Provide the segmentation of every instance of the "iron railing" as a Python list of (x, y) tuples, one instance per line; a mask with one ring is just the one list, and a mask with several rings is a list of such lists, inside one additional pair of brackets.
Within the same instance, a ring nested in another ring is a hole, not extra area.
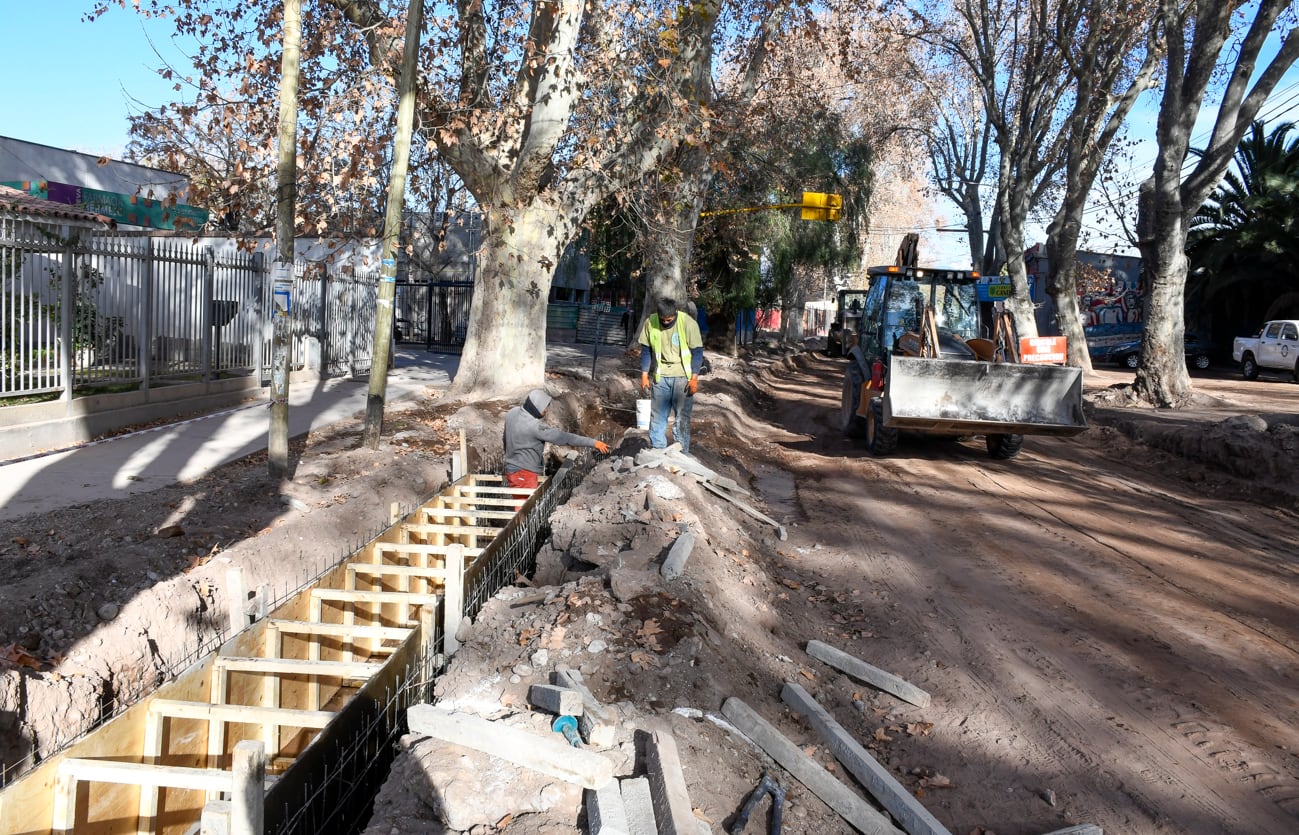
[[(244, 251), (235, 240), (159, 237), (136, 233), (104, 233), (34, 222), (0, 213), (0, 398), (58, 392), (68, 398), (75, 387), (132, 384), (140, 388), (184, 380), (212, 380), (222, 376), (256, 374), (269, 380), (271, 348), (269, 263), (261, 253)], [(372, 345), (378, 272), (349, 274), (300, 262), (296, 265), (292, 309), (291, 369), (314, 368), (325, 374), (368, 374)]]

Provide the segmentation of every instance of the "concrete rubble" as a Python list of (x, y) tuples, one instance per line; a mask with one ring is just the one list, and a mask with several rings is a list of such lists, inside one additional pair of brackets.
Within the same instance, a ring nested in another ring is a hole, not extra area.
[[(887, 814), (838, 768), (832, 746), (788, 740), (740, 700), (779, 705), (780, 685), (795, 676), (819, 680), (812, 668), (849, 680), (799, 652), (806, 641), (799, 626), (774, 617), (769, 602), (801, 586), (783, 582), (772, 565), (754, 572), (755, 554), (776, 555), (783, 536), (735, 502), (758, 503), (741, 485), (674, 449), (605, 460), (552, 515), (550, 536), (540, 550), (532, 587), (506, 587), (484, 605), (436, 686), (434, 710), (510, 729), (514, 743), (492, 743), (485, 732), (434, 740), (421, 720), (412, 719), (390, 778), (381, 793), (366, 835), (402, 835), (452, 833), (531, 835), (578, 831), (611, 835), (723, 833), (765, 770), (781, 773), (785, 832), (849, 831), (897, 832)], [(571, 752), (607, 760), (608, 781), (558, 777)], [(900, 704), (889, 694), (861, 695), (892, 721), (921, 721), (923, 708)], [(579, 723), (581, 748), (571, 748), (551, 726), (557, 716), (571, 716)], [(851, 616), (855, 593), (814, 583), (805, 593), (839, 596)], [(751, 658), (736, 658), (735, 643), (750, 647)], [(900, 763), (884, 764), (901, 775)], [(747, 831), (766, 831), (753, 821)]]

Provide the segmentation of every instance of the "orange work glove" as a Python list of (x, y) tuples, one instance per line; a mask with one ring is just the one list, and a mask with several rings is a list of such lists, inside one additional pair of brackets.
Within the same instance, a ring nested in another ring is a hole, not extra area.
[(689, 380), (687, 386), (687, 390), (690, 395), (694, 395), (698, 389), (698, 376), (692, 376)]
[(594, 447), (599, 453), (604, 454), (609, 454), (609, 449), (608, 445), (604, 442), (600, 440), (596, 440), (594, 443)]
[(642, 372), (641, 377), (641, 388), (643, 391), (650, 389), (650, 381), (648, 372)]

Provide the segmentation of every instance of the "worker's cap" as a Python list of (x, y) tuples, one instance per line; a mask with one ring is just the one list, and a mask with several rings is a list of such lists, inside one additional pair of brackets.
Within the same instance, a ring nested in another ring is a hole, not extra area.
[(659, 300), (657, 304), (657, 312), (660, 319), (669, 319), (675, 317), (677, 313), (677, 307), (674, 300), (668, 297), (664, 297)]
[(527, 396), (524, 404), (525, 408), (535, 417), (540, 418), (552, 402), (551, 396), (541, 389), (533, 389)]

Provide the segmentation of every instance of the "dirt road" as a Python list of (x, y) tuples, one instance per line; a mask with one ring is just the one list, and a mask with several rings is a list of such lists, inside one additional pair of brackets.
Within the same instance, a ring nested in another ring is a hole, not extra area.
[[(927, 733), (877, 733), (877, 745), (895, 766), (914, 774), (941, 773), (955, 788), (931, 788), (925, 801), (953, 832), (1037, 833), (1054, 814), (1097, 823), (1114, 833), (1293, 833), (1299, 829), (1299, 571), (1295, 513), (1270, 506), (1264, 484), (1253, 499), (1198, 467), (1151, 450), (1101, 426), (1076, 439), (1030, 438), (1015, 461), (993, 461), (978, 441), (904, 440), (895, 456), (879, 460), (838, 432), (840, 362), (809, 354), (770, 369), (769, 418), (779, 431), (770, 465), (788, 471), (797, 485), (795, 545), (819, 546), (817, 561), (802, 569), (830, 587), (859, 588), (874, 604), (863, 609), (849, 650), (933, 693)], [(1251, 389), (1263, 401), (1244, 404), (1247, 410), (1293, 413), (1293, 384)], [(843, 620), (843, 614), (793, 599), (783, 602), (787, 618)], [(1240, 382), (1225, 379), (1219, 394), (1240, 397)], [(1215, 392), (1215, 380), (1197, 380), (1197, 390)], [(1111, 371), (1103, 383), (1132, 377)], [(1204, 429), (1188, 416), (1186, 433)]]

